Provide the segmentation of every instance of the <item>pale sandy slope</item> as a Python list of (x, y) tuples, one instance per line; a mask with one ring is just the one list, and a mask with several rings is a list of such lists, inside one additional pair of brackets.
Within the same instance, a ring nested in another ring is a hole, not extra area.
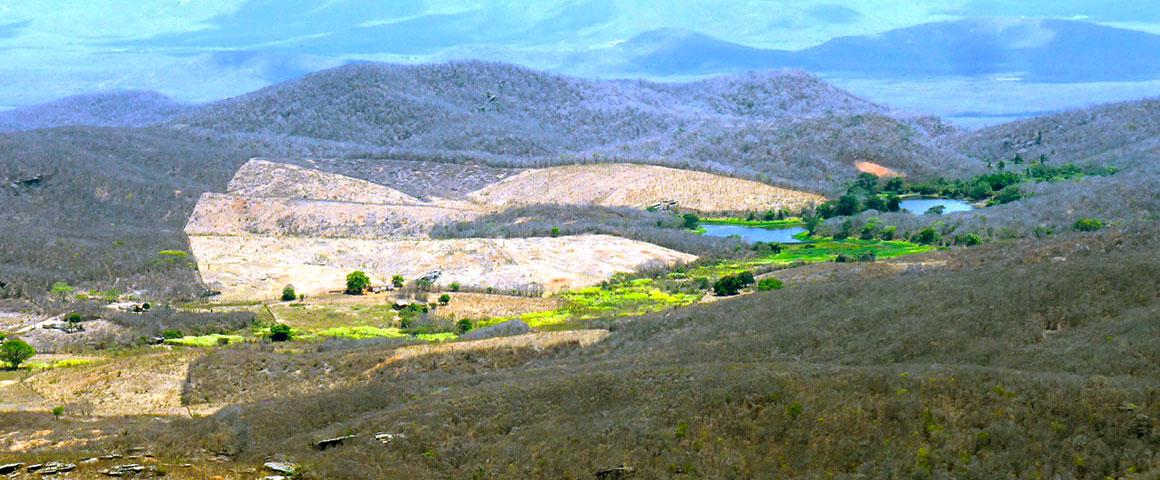
[(503, 180), (470, 194), (468, 198), (481, 203), (500, 206), (540, 204), (619, 206), (640, 208), (666, 201), (676, 201), (680, 208), (704, 212), (745, 211), (761, 211), (784, 208), (795, 211), (809, 203), (820, 203), (826, 200), (817, 194), (774, 187), (757, 182), (700, 172), (656, 166), (628, 164), (599, 164), (595, 165), (575, 165), (529, 170)]
[(416, 198), (386, 186), (346, 176), (309, 169), (283, 163), (277, 163), (261, 159), (252, 159), (240, 168), (228, 186), (228, 192), (237, 196), (260, 197), (294, 198), (375, 204), (406, 205), (420, 205), (425, 203)]
[(367, 272), (376, 284), (384, 284), (394, 273), (413, 279), (429, 271), (442, 268), (444, 274), (438, 283), (445, 286), (455, 281), (466, 287), (495, 288), (501, 291), (537, 286), (549, 292), (596, 284), (616, 273), (629, 271), (654, 262), (669, 264), (695, 261), (695, 256), (646, 243), (608, 235), (588, 235), (553, 238), (422, 240), (401, 240), (336, 239), (260, 236), (199, 236), (189, 238), (202, 278), (211, 288), (221, 291), (223, 300), (273, 299), (286, 284), (293, 284), (299, 292), (314, 295), (344, 288), (346, 274), (357, 269)]
[(189, 236), (212, 235), (261, 235), (342, 238), (371, 238), (384, 239), (425, 238), (433, 226), (474, 219), (486, 213), (483, 209), (426, 205), (389, 205), (292, 198), (256, 197), (206, 192), (199, 200), (185, 230)]

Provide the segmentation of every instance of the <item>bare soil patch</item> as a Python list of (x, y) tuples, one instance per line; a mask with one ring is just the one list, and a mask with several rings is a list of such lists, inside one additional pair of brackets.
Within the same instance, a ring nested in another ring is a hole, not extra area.
[(644, 208), (661, 202), (676, 201), (680, 208), (704, 212), (759, 211), (784, 208), (795, 211), (809, 203), (820, 203), (825, 200), (821, 195), (775, 187), (757, 182), (694, 171), (647, 165), (625, 164), (599, 164), (566, 166), (529, 170), (491, 185), (471, 194), (469, 198), (482, 203), (503, 206), (537, 204), (562, 204)]

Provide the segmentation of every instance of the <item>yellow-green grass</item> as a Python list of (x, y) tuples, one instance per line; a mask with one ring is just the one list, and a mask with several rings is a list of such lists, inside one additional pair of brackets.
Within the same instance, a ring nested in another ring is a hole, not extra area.
[(307, 304), (273, 305), (269, 307), (277, 321), (306, 332), (320, 332), (330, 329), (349, 327), (372, 327), (382, 329), (387, 329), (397, 325), (399, 316), (389, 303), (363, 305), (353, 304)]
[[(563, 306), (554, 310), (530, 313), (514, 317), (537, 329), (557, 327), (575, 321), (589, 320), (599, 318), (637, 316), (692, 304), (700, 300), (702, 294), (672, 293), (659, 289), (653, 279), (634, 279), (630, 280), (610, 282), (603, 285), (562, 292), (559, 297), (563, 300)], [(502, 322), (513, 318), (502, 318), (481, 322), (480, 327)]]
[(935, 247), (900, 241), (864, 240), (856, 239), (834, 240), (829, 238), (809, 241), (798, 244), (783, 244), (780, 253), (766, 252), (755, 258), (735, 260), (728, 260), (696, 268), (686, 273), (690, 277), (704, 277), (710, 279), (763, 267), (786, 267), (798, 264), (808, 264), (834, 261), (840, 253), (856, 257), (865, 253), (873, 253), (877, 259), (885, 259), (932, 251)]
[(210, 334), (211, 335), (191, 336), (165, 340), (165, 344), (194, 347), (212, 347), (221, 345), (223, 341), (230, 344), (244, 342), (244, 337), (240, 335)]
[(73, 358), (67, 359), (40, 361), (34, 359), (22, 364), (21, 368), (26, 368), (30, 370), (44, 370), (60, 368), (66, 368), (87, 365), (94, 363), (95, 359), (85, 358)]

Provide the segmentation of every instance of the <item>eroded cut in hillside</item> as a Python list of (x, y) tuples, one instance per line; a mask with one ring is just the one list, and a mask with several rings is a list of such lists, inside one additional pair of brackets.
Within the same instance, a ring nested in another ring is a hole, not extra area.
[(383, 185), (326, 172), (256, 159), (241, 167), (225, 194), (209, 193), (202, 196), (186, 228), (201, 277), (210, 288), (221, 292), (224, 300), (244, 300), (274, 298), (286, 284), (293, 284), (298, 291), (311, 296), (343, 289), (347, 272), (365, 270), (376, 284), (385, 284), (395, 273), (413, 279), (435, 270), (442, 271), (438, 285), (457, 283), (465, 287), (551, 292), (596, 284), (619, 272), (631, 271), (647, 264), (692, 262), (696, 256), (638, 241), (603, 234), (542, 238), (432, 240), (427, 237), (433, 226), (472, 219), (497, 211), (495, 206), (458, 201), (437, 200), (426, 202)]
[(825, 198), (812, 193), (775, 187), (761, 183), (695, 171), (648, 165), (624, 164), (598, 164), (594, 165), (577, 165), (528, 170), (472, 193), (470, 198), (481, 203), (500, 206), (539, 204), (584, 205), (643, 208), (663, 202), (675, 202), (680, 208), (705, 212), (740, 211), (758, 211), (783, 208), (795, 211), (811, 203), (816, 204), (824, 202)]

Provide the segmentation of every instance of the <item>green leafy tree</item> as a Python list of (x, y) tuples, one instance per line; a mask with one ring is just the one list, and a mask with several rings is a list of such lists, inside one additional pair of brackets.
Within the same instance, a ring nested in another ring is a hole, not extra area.
[(285, 324), (279, 323), (270, 327), (270, 340), (277, 342), (285, 342), (291, 340), (292, 336), (292, 331), (290, 326)]
[(402, 288), (405, 282), (405, 278), (402, 275), (396, 274), (392, 276), (391, 282), (395, 288)]
[(552, 227), (550, 233), (551, 238), (555, 238), (559, 237), (560, 233), (560, 229), (557, 227)]
[(52, 413), (54, 417), (54, 418), (58, 419), (62, 417), (66, 409), (62, 406), (57, 406), (52, 409)]
[(162, 332), (162, 337), (167, 340), (172, 339), (179, 339), (185, 337), (182, 331), (175, 329), (167, 329)]
[(759, 281), (757, 286), (759, 291), (767, 291), (778, 290), (784, 288), (783, 282), (776, 278), (769, 277), (771, 278), (766, 278)]
[(459, 292), (461, 289), (461, 285), (457, 282), (453, 282), (449, 285), (449, 289), (453, 292)]
[(36, 351), (32, 346), (20, 339), (11, 339), (3, 342), (0, 346), (0, 361), (8, 365), (11, 370), (15, 370), (23, 363), (35, 355)]
[(439, 305), (445, 306), (448, 305), (451, 300), (451, 296), (450, 295), (445, 293), (439, 296), (438, 301)]
[(1100, 230), (1104, 227), (1104, 223), (1100, 220), (1092, 218), (1082, 218), (1077, 220), (1073, 226), (1075, 230), (1083, 232), (1091, 232)]
[(931, 227), (927, 227), (920, 231), (914, 235), (914, 241), (920, 244), (929, 245), (938, 243), (941, 239), (941, 236), (938, 231)]
[(877, 193), (879, 185), (879, 178), (871, 173), (861, 173), (858, 177), (855, 183), (856, 187), (868, 194), (872, 195)]
[(362, 295), (370, 286), (370, 278), (362, 271), (354, 271), (346, 276), (346, 288), (345, 293), (351, 295)]
[(696, 215), (691, 213), (687, 213), (682, 216), (684, 229), (694, 230), (698, 228), (700, 222), (700, 218)]
[(895, 193), (901, 193), (905, 191), (905, 181), (900, 177), (891, 177), (886, 183), (884, 187), (884, 191)]
[(51, 288), (51, 293), (59, 298), (58, 299), (63, 301), (67, 296), (75, 291), (74, 287), (65, 282), (60, 282), (58, 281), (53, 284)]
[(461, 319), (456, 324), (456, 329), (457, 333), (461, 335), (466, 333), (473, 329), (473, 325), (471, 321), (467, 319)]
[(298, 296), (293, 285), (287, 285), (282, 289), (281, 300), (284, 301), (292, 301), (297, 300)]
[(860, 203), (857, 196), (848, 194), (839, 197), (834, 210), (835, 216), (850, 216), (859, 213), (860, 209)]

